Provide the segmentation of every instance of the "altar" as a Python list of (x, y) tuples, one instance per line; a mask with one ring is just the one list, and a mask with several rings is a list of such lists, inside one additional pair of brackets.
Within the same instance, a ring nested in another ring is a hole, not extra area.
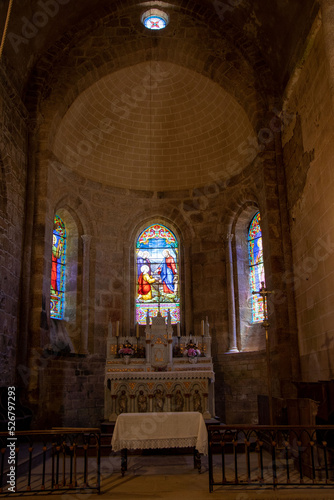
[(112, 438), (111, 444), (113, 452), (122, 451), (121, 471), (123, 477), (127, 467), (127, 450), (146, 450), (170, 448), (188, 448), (190, 447), (194, 449), (194, 467), (201, 473), (201, 455), (208, 455), (208, 435), (204, 419), (201, 413), (197, 412), (153, 412), (148, 414), (138, 413), (123, 413), (118, 416)]
[(106, 366), (105, 371), (105, 391), (104, 418), (112, 422), (116, 421), (118, 415), (125, 413), (166, 412), (200, 412), (205, 420), (215, 416), (214, 391), (214, 374), (211, 353), (211, 339), (207, 320), (202, 322), (201, 336), (180, 336), (179, 325), (172, 325), (170, 316), (164, 317), (159, 314), (152, 318), (147, 313), (145, 335), (140, 335), (136, 330), (136, 337), (127, 337), (108, 333)]

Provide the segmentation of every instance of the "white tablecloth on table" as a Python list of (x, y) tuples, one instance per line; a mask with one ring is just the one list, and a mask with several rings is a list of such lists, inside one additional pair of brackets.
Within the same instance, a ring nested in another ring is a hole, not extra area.
[(122, 449), (149, 449), (183, 447), (194, 447), (202, 454), (207, 455), (208, 451), (208, 437), (203, 415), (198, 412), (165, 412), (155, 413), (126, 413), (120, 414), (117, 418), (113, 434), (111, 443), (113, 451), (118, 451)]

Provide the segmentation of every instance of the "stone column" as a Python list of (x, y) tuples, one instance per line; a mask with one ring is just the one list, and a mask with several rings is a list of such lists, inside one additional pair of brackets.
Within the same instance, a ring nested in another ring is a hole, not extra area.
[(90, 255), (90, 251), (91, 235), (83, 235), (81, 236), (83, 243), (83, 268), (82, 291), (82, 308), (81, 341), (81, 351), (84, 353), (88, 353), (88, 343), (89, 321), (89, 290), (90, 286), (89, 269), (90, 260), (89, 259)]
[(148, 396), (149, 400), (149, 412), (153, 412), (153, 400), (154, 396), (153, 394), (149, 394)]
[(323, 30), (324, 36), (324, 41), (325, 45), (328, 64), (329, 86), (330, 86), (333, 108), (334, 108), (334, 0), (320, 0), (321, 7), (322, 21)]
[(186, 393), (184, 394), (185, 398), (185, 410), (183, 411), (190, 411), (190, 393)]
[(210, 419), (211, 417), (211, 416), (208, 409), (208, 393), (203, 393), (204, 405), (203, 418), (206, 419)]
[(173, 362), (173, 339), (171, 338), (172, 339), (168, 339), (168, 364), (172, 364)]
[(151, 340), (146, 337), (146, 364), (150, 364), (151, 360), (150, 357), (151, 359), (150, 353), (151, 349), (150, 348), (150, 344)]
[(132, 394), (130, 396), (130, 412), (135, 412), (135, 396), (136, 395)]
[(229, 352), (239, 352), (237, 346), (236, 329), (235, 306), (234, 284), (233, 267), (232, 250), (232, 246), (233, 234), (227, 234), (225, 238), (226, 263), (227, 279), (228, 308), (229, 324)]
[(168, 394), (166, 395), (167, 397), (167, 412), (170, 412), (171, 410), (171, 402), (172, 394)]
[(111, 413), (109, 417), (109, 421), (116, 421), (117, 417), (116, 410), (116, 402), (117, 396), (116, 394), (112, 394), (111, 397)]

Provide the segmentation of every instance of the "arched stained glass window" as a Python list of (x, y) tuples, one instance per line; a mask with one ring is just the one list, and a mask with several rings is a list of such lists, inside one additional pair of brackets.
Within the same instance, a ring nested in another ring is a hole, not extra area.
[(260, 223), (260, 212), (256, 213), (251, 222), (248, 233), (248, 253), (249, 257), (250, 279), (251, 304), (252, 312), (252, 322), (255, 323), (263, 321), (263, 299), (258, 295), (252, 294), (253, 291), (259, 291), (261, 287), (261, 282), (265, 282), (264, 266), (263, 261), (263, 256), (262, 235)]
[(51, 284), (50, 293), (50, 314), (51, 318), (62, 319), (64, 315), (65, 284), (66, 245), (66, 233), (65, 224), (57, 214), (54, 219), (52, 250)]
[(137, 240), (136, 247), (136, 321), (140, 324), (145, 324), (147, 312), (151, 316), (157, 316), (158, 312), (163, 316), (167, 316), (169, 311), (171, 316), (171, 320), (174, 324), (180, 322), (180, 298), (179, 265), (179, 249), (177, 239), (171, 230), (160, 224), (155, 224), (146, 228), (139, 236)]

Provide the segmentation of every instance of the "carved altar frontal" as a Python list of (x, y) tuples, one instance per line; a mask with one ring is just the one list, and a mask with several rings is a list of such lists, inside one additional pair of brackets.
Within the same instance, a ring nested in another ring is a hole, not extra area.
[(185, 411), (198, 411), (202, 413), (204, 418), (208, 419), (215, 415), (214, 400), (214, 374), (211, 353), (211, 340), (207, 322), (200, 337), (182, 336), (173, 335), (173, 328), (169, 317), (165, 318), (159, 315), (155, 317), (147, 317), (145, 332), (145, 337), (114, 337), (108, 333), (106, 366), (105, 371), (105, 393), (104, 416), (106, 420), (115, 421), (118, 415), (122, 413), (166, 412)]

